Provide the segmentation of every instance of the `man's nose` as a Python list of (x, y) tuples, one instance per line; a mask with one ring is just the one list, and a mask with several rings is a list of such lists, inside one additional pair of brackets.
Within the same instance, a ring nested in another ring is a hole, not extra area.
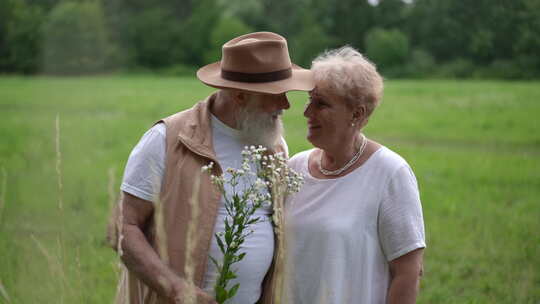
[(290, 108), (290, 104), (286, 95), (287, 94), (281, 94), (283, 95), (279, 95), (277, 105), (279, 108), (285, 110)]

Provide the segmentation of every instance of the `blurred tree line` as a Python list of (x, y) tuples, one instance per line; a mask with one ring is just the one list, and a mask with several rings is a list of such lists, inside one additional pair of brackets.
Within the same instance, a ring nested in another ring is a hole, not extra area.
[(305, 67), (309, 67), (311, 60), (322, 51), (348, 44), (357, 48), (375, 62), (386, 77), (477, 77), (519, 79), (540, 78), (540, 0), (477, 0), (473, 1), (451, 0), (380, 0), (375, 3), (362, 0), (165, 0), (0, 0), (0, 72), (31, 74), (35, 73), (74, 74), (149, 70), (178, 75), (192, 74), (196, 67), (219, 60), (222, 44), (235, 36), (253, 31), (269, 30), (279, 33), (288, 39), (290, 52), (294, 61)]

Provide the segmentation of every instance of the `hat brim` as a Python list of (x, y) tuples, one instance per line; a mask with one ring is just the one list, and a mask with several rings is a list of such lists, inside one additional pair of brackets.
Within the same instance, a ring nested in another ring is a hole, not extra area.
[(314, 83), (311, 71), (300, 67), (294, 64), (292, 66), (292, 76), (286, 79), (276, 81), (255, 83), (240, 82), (228, 80), (221, 77), (221, 71), (220, 62), (216, 62), (200, 68), (197, 72), (197, 76), (200, 81), (210, 86), (221, 89), (236, 89), (255, 93), (274, 94), (281, 94), (290, 91), (311, 91), (314, 87)]

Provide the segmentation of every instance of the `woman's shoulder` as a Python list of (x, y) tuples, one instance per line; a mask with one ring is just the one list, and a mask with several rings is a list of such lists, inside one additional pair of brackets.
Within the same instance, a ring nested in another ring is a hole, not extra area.
[(310, 149), (308, 150), (302, 151), (297, 153), (288, 160), (288, 165), (295, 170), (298, 171), (302, 166), (308, 160), (310, 153), (315, 149)]
[(405, 159), (400, 155), (389, 148), (385, 146), (381, 146), (376, 153), (374, 160), (375, 164), (378, 168), (383, 169), (390, 174), (404, 167), (409, 167), (409, 165)]

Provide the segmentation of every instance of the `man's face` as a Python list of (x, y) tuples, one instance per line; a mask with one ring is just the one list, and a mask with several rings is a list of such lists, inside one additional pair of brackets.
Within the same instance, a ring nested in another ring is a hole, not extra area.
[(271, 113), (280, 113), (284, 110), (290, 107), (286, 94), (279, 94), (275, 95), (269, 94), (248, 94), (248, 105), (251, 104), (255, 107), (262, 112)]
[(283, 127), (281, 119), (281, 115), (284, 109), (288, 109), (290, 105), (285, 94), (276, 95), (264, 94), (250, 94), (246, 93), (246, 103), (241, 109), (238, 114), (238, 120), (241, 133), (244, 140), (251, 145), (262, 145), (269, 148), (273, 147), (280, 139), (283, 133)]

